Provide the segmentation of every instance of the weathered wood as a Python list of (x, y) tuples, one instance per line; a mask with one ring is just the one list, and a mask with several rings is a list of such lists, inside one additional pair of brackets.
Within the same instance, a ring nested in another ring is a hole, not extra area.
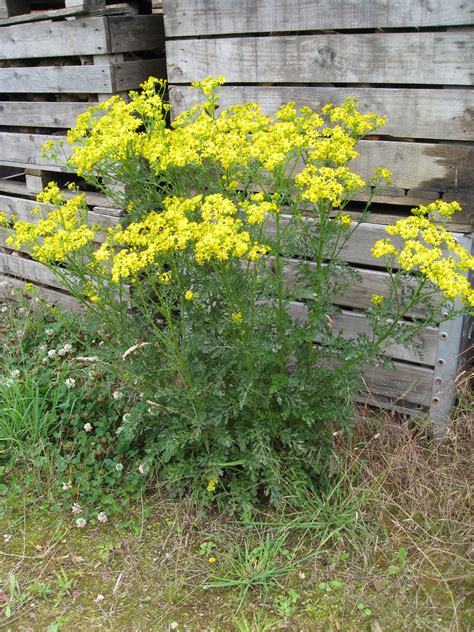
[(26, 279), (32, 283), (45, 285), (64, 290), (66, 289), (53, 272), (46, 266), (37, 261), (23, 257), (5, 253), (0, 253), (0, 270), (5, 274)]
[[(430, 366), (434, 366), (436, 355), (436, 349), (438, 334), (438, 329), (431, 327), (426, 327), (417, 334), (415, 342), (420, 345), (420, 354), (406, 348), (402, 345), (394, 343), (388, 346), (386, 350), (386, 355), (392, 358)], [(344, 310), (339, 314), (335, 315), (333, 319), (333, 329), (335, 333), (342, 332), (345, 338), (353, 338), (361, 334), (371, 335), (371, 327), (364, 315), (358, 312), (354, 312)], [(293, 317), (305, 321), (308, 319), (308, 308), (305, 304), (297, 302), (293, 302), (290, 307), (290, 311)]]
[[(402, 138), (440, 140), (444, 139), (470, 141), (474, 141), (474, 93), (470, 90), (450, 89), (360, 88), (356, 87), (346, 88), (293, 86), (222, 86), (218, 92), (222, 109), (235, 104), (250, 102), (256, 102), (260, 104), (264, 113), (271, 116), (281, 105), (294, 100), (298, 107), (309, 106), (316, 110), (329, 103), (340, 105), (347, 97), (358, 97), (361, 111), (371, 111), (387, 118), (386, 125), (379, 130), (379, 134)], [(169, 92), (175, 115), (190, 107), (202, 99), (201, 95), (195, 90), (187, 86), (174, 86)]]
[[(394, 360), (392, 368), (377, 367), (364, 367), (363, 376), (364, 381), (361, 388), (361, 393), (366, 393), (371, 397), (379, 395), (396, 400), (409, 402), (424, 406), (429, 406), (431, 399), (431, 387), (433, 379), (433, 368), (407, 364)], [(328, 361), (320, 362), (322, 366), (335, 367), (337, 363)]]
[(166, 63), (164, 59), (159, 58), (150, 60), (140, 60), (118, 63), (112, 66), (113, 70), (114, 84), (114, 92), (127, 91), (136, 87), (151, 76), (163, 78), (166, 77)]
[[(103, 54), (107, 52), (108, 43), (107, 22), (105, 17), (85, 17), (72, 20), (66, 20), (58, 22), (43, 22), (22, 24), (4, 27), (0, 29), (0, 59), (26, 59), (65, 56)], [(2, 92), (8, 92), (2, 88)]]
[(7, 18), (21, 14), (29, 12), (29, 5), (27, 0), (0, 0), (0, 18)]
[[(370, 177), (376, 167), (381, 165), (393, 171), (393, 184), (408, 189), (417, 188), (435, 191), (438, 198), (438, 193), (451, 188), (456, 196), (463, 203), (469, 200), (469, 195), (474, 193), (471, 171), (471, 166), (474, 162), (474, 147), (468, 145), (400, 142), (396, 141), (362, 141), (359, 146), (361, 156), (353, 161), (353, 169), (365, 178)], [(60, 136), (37, 135), (31, 134), (0, 133), (3, 151), (0, 162), (9, 165), (38, 166), (58, 171), (63, 169), (41, 155), (41, 148), (48, 139), (60, 140)], [(468, 208), (462, 222), (469, 225), (472, 215), (472, 206)], [(70, 149), (65, 144), (65, 150)]]
[[(81, 311), (83, 307), (80, 302), (68, 294), (48, 287), (36, 286), (35, 291), (38, 297), (48, 304), (61, 306), (68, 311)], [(15, 299), (16, 295), (15, 291), (22, 290), (26, 282), (0, 273), (0, 298), (8, 300)]]
[(113, 16), (107, 18), (109, 33), (109, 48), (107, 52), (113, 53), (134, 51), (153, 50), (161, 51), (164, 47), (164, 36), (163, 15), (138, 15), (136, 16)]
[(445, 32), (312, 35), (181, 40), (168, 40), (166, 45), (169, 81), (177, 84), (190, 83), (208, 76), (223, 75), (229, 83), (369, 83), (455, 85), (472, 85), (474, 58), (474, 40), (469, 32), (462, 30), (458, 32)]
[(0, 90), (5, 93), (81, 93), (85, 94), (96, 93), (112, 93), (114, 89), (112, 66), (104, 65), (86, 65), (82, 66), (21, 67), (13, 68), (0, 68)]
[(0, 103), (0, 126), (13, 126), (59, 128), (63, 129), (72, 127), (75, 125), (77, 117), (91, 106), (93, 106), (95, 102), (83, 102), (79, 103), (63, 102), (34, 102), (6, 101)]
[(261, 0), (257, 1), (241, 0), (195, 0), (191, 3), (187, 0), (164, 0), (163, 5), (167, 37), (173, 37), (273, 32), (310, 31), (330, 29), (361, 29), (466, 25), (474, 23), (473, 8), (471, 3), (463, 0), (435, 0), (428, 3), (409, 0), (391, 0), (387, 2), (379, 0), (293, 0)]
[[(86, 200), (89, 205), (94, 205), (101, 209), (98, 213), (105, 212), (103, 213), (119, 216), (119, 212), (118, 209), (113, 208), (113, 202), (101, 193), (90, 191), (85, 192)], [(26, 184), (23, 182), (19, 182), (7, 179), (0, 179), (0, 192), (11, 195), (24, 197), (26, 199), (35, 197), (28, 190)], [(65, 195), (66, 199), (69, 199), (76, 196), (78, 193), (64, 188), (60, 191)], [(51, 174), (51, 178), (53, 181), (55, 174)], [(111, 213), (106, 213), (107, 208)]]
[[(32, 210), (38, 208), (45, 212), (48, 212), (48, 205), (27, 199), (14, 197), (0, 194), (0, 210), (6, 213), (8, 218), (15, 216), (19, 220), (37, 223), (41, 217), (37, 214), (32, 214)], [(104, 212), (98, 212), (96, 208), (88, 213), (88, 220), (90, 224), (102, 226), (104, 229), (113, 227), (117, 225), (119, 221), (119, 216)], [(104, 209), (104, 211), (112, 209)]]
[(162, 16), (146, 16), (135, 16), (83, 17), (71, 20), (30, 23), (7, 26), (0, 29), (0, 59), (26, 59), (65, 56), (92, 55), (156, 49), (161, 50), (164, 45), (163, 24)]

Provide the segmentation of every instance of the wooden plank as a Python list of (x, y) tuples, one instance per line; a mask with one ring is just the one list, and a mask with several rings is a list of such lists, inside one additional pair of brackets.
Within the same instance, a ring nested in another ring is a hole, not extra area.
[[(418, 332), (415, 342), (420, 345), (421, 355), (399, 344), (394, 343), (388, 346), (386, 350), (386, 355), (392, 358), (430, 366), (434, 366), (436, 357), (436, 351), (438, 336), (438, 328), (426, 327)], [(344, 310), (333, 317), (333, 332), (343, 332), (345, 338), (354, 338), (360, 334), (366, 334), (371, 337), (371, 328), (369, 322), (362, 313)], [(308, 307), (304, 304), (300, 302), (292, 302), (290, 306), (290, 313), (296, 319), (304, 321), (308, 321)], [(314, 342), (319, 342), (317, 338)]]
[(191, 5), (189, 0), (163, 0), (166, 33), (167, 37), (172, 37), (273, 32), (283, 32), (334, 29), (362, 29), (466, 25), (474, 24), (472, 3), (461, 0), (434, 0), (428, 3), (409, 0), (391, 0), (387, 2), (380, 0), (290, 0), (259, 0), (258, 2), (246, 0), (194, 0)]
[(166, 45), (169, 82), (183, 85), (209, 76), (223, 75), (229, 83), (369, 83), (455, 85), (468, 85), (472, 83), (474, 59), (474, 39), (469, 32), (462, 30), (449, 32), (346, 34), (229, 38), (185, 40), (168, 40)]
[[(36, 295), (48, 304), (55, 305), (59, 305), (69, 311), (80, 311), (84, 308), (79, 301), (66, 293), (50, 288), (40, 286), (36, 286)], [(14, 299), (17, 295), (15, 291), (22, 290), (26, 282), (15, 278), (0, 274), (0, 298), (9, 300)]]
[(114, 92), (112, 73), (112, 67), (108, 65), (85, 65), (82, 66), (21, 67), (13, 68), (0, 68), (0, 84), (2, 92), (7, 93), (82, 93), (86, 94), (95, 93), (110, 93)]
[(27, 0), (0, 0), (0, 18), (6, 18), (29, 12), (29, 5)]
[(94, 102), (83, 102), (79, 103), (65, 102), (33, 102), (8, 101), (4, 102), (0, 102), (0, 126), (14, 126), (58, 128), (69, 128), (74, 126), (79, 115), (95, 104)]
[(108, 17), (107, 20), (109, 32), (109, 48), (108, 52), (113, 53), (148, 50), (156, 50), (161, 51), (164, 47), (164, 36), (163, 15), (138, 15), (136, 16), (126, 16)]
[(13, 276), (22, 278), (34, 283), (45, 285), (64, 290), (66, 289), (53, 272), (46, 266), (34, 260), (23, 257), (5, 253), (0, 253), (0, 272)]
[[(354, 160), (353, 167), (363, 178), (368, 178), (376, 167), (381, 165), (393, 171), (393, 184), (407, 189), (418, 188), (435, 191), (438, 198), (438, 192), (449, 189), (469, 199), (469, 194), (474, 194), (473, 183), (471, 176), (471, 166), (474, 161), (474, 147), (462, 144), (413, 143), (394, 141), (362, 141), (359, 145), (360, 157)], [(3, 152), (0, 163), (8, 165), (40, 166), (57, 171), (63, 170), (48, 159), (41, 156), (41, 146), (50, 139), (59, 140), (62, 136), (19, 134), (4, 132), (0, 134)], [(470, 218), (472, 211), (468, 209)], [(66, 144), (65, 149), (70, 150)]]
[[(222, 108), (241, 103), (256, 102), (260, 104), (264, 113), (271, 116), (281, 105), (294, 100), (298, 107), (309, 106), (318, 111), (327, 103), (340, 104), (348, 97), (358, 97), (361, 112), (371, 111), (387, 118), (386, 125), (380, 129), (380, 134), (401, 138), (440, 140), (444, 139), (470, 141), (474, 141), (474, 94), (471, 90), (455, 89), (360, 88), (356, 87), (346, 88), (293, 86), (222, 86), (219, 90), (220, 104)], [(170, 89), (170, 99), (173, 106), (174, 116), (198, 102), (202, 99), (197, 91), (187, 86), (176, 86)]]
[[(85, 17), (72, 20), (67, 20), (56, 22), (39, 22), (7, 26), (0, 29), (0, 59), (27, 59), (64, 56), (103, 54), (107, 53), (107, 23), (103, 17)], [(2, 88), (2, 92), (9, 91)], [(32, 89), (31, 93), (37, 91)]]
[[(48, 205), (36, 202), (36, 201), (27, 199), (14, 197), (0, 194), (0, 210), (6, 213), (7, 217), (16, 216), (17, 219), (34, 223), (37, 223), (41, 217), (36, 214), (32, 214), (32, 210), (39, 207), (43, 212), (48, 212)], [(89, 211), (88, 216), (89, 223), (107, 228), (116, 226), (119, 222), (119, 217), (110, 214), (97, 212), (97, 206), (94, 211)]]
[(138, 88), (139, 84), (146, 80), (151, 76), (165, 78), (166, 76), (166, 64), (165, 59), (158, 58), (150, 60), (138, 60), (113, 64), (114, 82), (114, 92), (127, 91), (131, 89)]
[[(94, 205), (101, 209), (96, 212), (118, 216), (122, 213), (117, 209), (113, 208), (114, 203), (103, 194), (92, 191), (85, 192), (86, 200), (89, 205)], [(25, 183), (6, 179), (0, 179), (0, 192), (17, 196), (21, 196), (25, 198), (31, 198), (35, 197), (29, 192)], [(67, 199), (74, 197), (78, 194), (66, 188), (62, 188), (61, 191)], [(51, 179), (52, 181), (57, 174), (51, 173)]]

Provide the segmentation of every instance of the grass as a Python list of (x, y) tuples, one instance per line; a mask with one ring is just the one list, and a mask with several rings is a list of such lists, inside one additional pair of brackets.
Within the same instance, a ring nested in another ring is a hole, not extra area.
[(326, 496), (313, 501), (313, 512), (287, 516), (263, 515), (257, 523), (245, 526), (225, 517), (197, 517), (184, 502), (173, 501), (156, 491), (131, 508), (129, 526), (125, 529), (112, 521), (86, 531), (75, 528), (69, 515), (50, 515), (48, 497), (55, 493), (53, 482), (44, 481), (42, 494), (6, 495), (0, 531), (5, 536), (0, 557), (0, 569), (5, 597), (2, 623), (6, 629), (71, 630), (77, 629), (215, 631), (318, 630), (367, 631), (427, 630), (468, 631), (473, 621), (468, 601), (471, 564), (468, 556), (470, 535), (469, 465), (470, 409), (460, 411), (445, 443), (435, 443), (426, 435), (411, 428), (408, 422), (387, 417), (361, 425), (351, 450), (344, 450), (341, 460), (342, 473)]

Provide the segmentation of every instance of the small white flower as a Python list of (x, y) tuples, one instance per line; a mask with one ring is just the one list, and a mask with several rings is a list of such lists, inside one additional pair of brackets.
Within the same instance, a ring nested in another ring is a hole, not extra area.
[(12, 536), (13, 535), (9, 533), (5, 533), (3, 536), (3, 538), (5, 542), (9, 542), (11, 540)]
[(54, 349), (50, 349), (47, 354), (49, 358), (52, 358), (56, 356), (57, 354), (56, 350)]
[(92, 431), (92, 425), (88, 422), (84, 424), (83, 428), (86, 433), (87, 431), (87, 433)]
[(82, 528), (85, 527), (86, 523), (86, 519), (82, 518), (78, 518), (76, 521), (76, 525), (78, 528)]
[(19, 377), (20, 375), (20, 371), (17, 369), (16, 369), (12, 371), (10, 375), (11, 375), (11, 378), (15, 379)]
[(100, 594), (98, 594), (95, 600), (98, 603), (102, 602), (105, 599), (104, 595)]
[(146, 465), (142, 463), (143, 464), (140, 464), (138, 468), (139, 472), (141, 475), (145, 475), (147, 473), (147, 469)]
[(102, 523), (104, 523), (108, 521), (108, 517), (107, 516), (104, 512), (100, 512), (97, 517), (98, 521)]
[(302, 571), (300, 571), (299, 574), (299, 578), (301, 579), (305, 579), (306, 577), (305, 573)]
[(122, 471), (123, 469), (123, 465), (122, 463), (118, 463), (115, 465), (115, 469), (118, 471)]
[(103, 339), (102, 342), (101, 340), (98, 344), (98, 346), (102, 346), (104, 343)]
[(63, 347), (63, 350), (67, 353), (71, 352), (73, 348), (73, 347), (70, 343), (66, 343)]
[(7, 306), (5, 306), (1, 308), (1, 312), (3, 313), (7, 312), (8, 309)]
[(68, 389), (69, 389), (73, 388), (76, 384), (76, 380), (73, 378), (68, 378), (65, 380), (65, 384)]
[(119, 400), (123, 398), (123, 393), (120, 391), (114, 391), (112, 396), (114, 400)]
[(52, 329), (46, 329), (45, 331), (45, 335), (48, 336), (52, 336), (54, 334), (54, 330)]
[(26, 308), (22, 307), (19, 309), (19, 313), (21, 314), (25, 313), (25, 309)]
[(66, 491), (72, 488), (72, 484), (69, 480), (68, 482), (64, 482), (62, 483), (62, 487), (63, 491)]
[(78, 503), (73, 503), (72, 508), (72, 513), (76, 515), (77, 515), (82, 513), (82, 509)]
[(67, 352), (66, 351), (64, 348), (60, 348), (57, 353), (58, 353), (58, 355), (62, 357), (66, 355)]

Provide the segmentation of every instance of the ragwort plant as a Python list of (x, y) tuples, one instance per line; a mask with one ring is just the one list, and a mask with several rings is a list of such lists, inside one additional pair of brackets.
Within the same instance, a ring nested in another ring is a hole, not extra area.
[[(366, 219), (376, 190), (390, 182), (390, 172), (379, 167), (367, 182), (348, 168), (359, 140), (385, 123), (378, 115), (358, 112), (356, 99), (349, 99), (341, 106), (326, 105), (320, 113), (288, 103), (270, 118), (253, 102), (220, 110), (217, 89), (224, 80), (208, 78), (194, 86), (202, 92), (202, 101), (165, 124), (170, 106), (163, 101), (164, 82), (151, 78), (127, 102), (116, 96), (82, 114), (68, 136), (71, 149), (68, 166), (121, 205), (126, 211), (119, 226), (106, 231), (90, 223), (84, 194), (68, 199), (52, 182), (38, 198), (52, 207), (40, 220), (16, 222), (9, 244), (30, 247), (32, 256), (50, 267), (89, 309), (101, 314), (121, 345), (147, 343), (156, 360), (147, 364), (143, 397), (149, 402), (149, 410), (120, 429), (141, 448), (173, 493), (191, 493), (199, 504), (247, 513), (263, 498), (276, 507), (303, 497), (324, 478), (335, 430), (350, 432), (354, 417), (353, 403), (365, 364), (388, 364), (384, 351), (392, 344), (412, 346), (419, 329), (466, 312), (474, 303), (474, 295), (465, 275), (474, 260), (444, 227), (459, 205), (440, 201), (414, 209), (412, 215), (387, 228), (390, 237), (376, 243), (371, 253), (388, 268), (386, 291), (374, 297), (366, 314), (371, 331), (349, 337), (334, 324), (337, 300), (359, 277), (341, 256), (357, 226)], [(363, 212), (353, 219), (344, 209), (362, 191), (368, 198)], [(129, 340), (130, 323), (141, 323), (139, 339)], [(45, 150), (58, 158), (59, 148), (50, 145)]]

